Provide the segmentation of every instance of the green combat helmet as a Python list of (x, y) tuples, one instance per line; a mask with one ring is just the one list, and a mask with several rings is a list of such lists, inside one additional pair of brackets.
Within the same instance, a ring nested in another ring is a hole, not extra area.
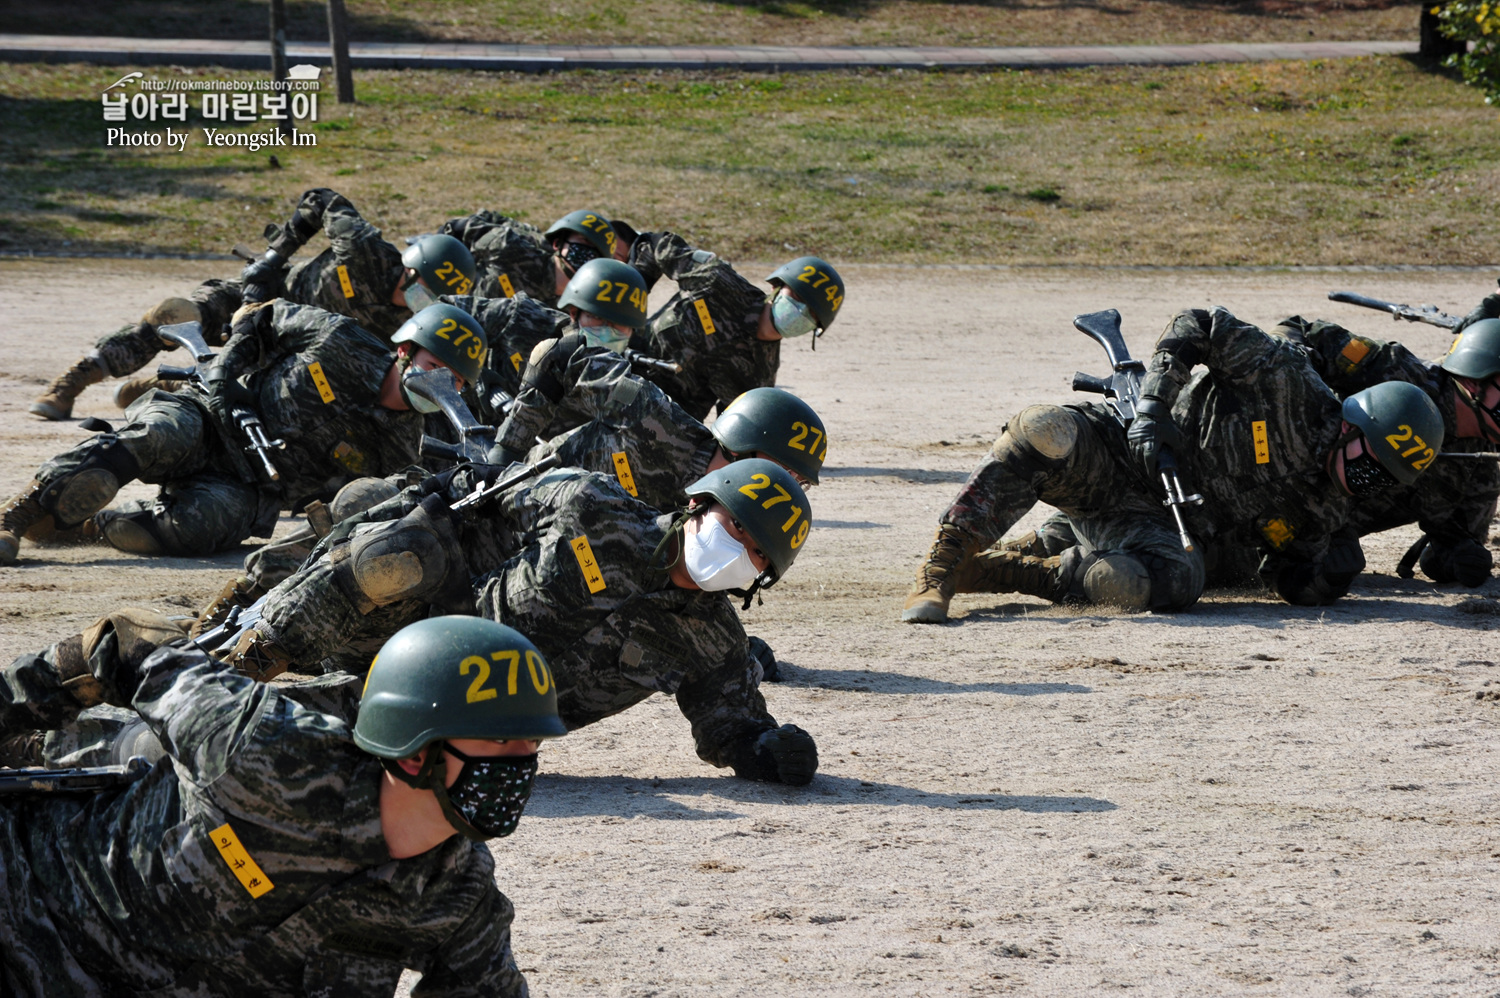
[(402, 254), (402, 264), (415, 272), (422, 283), (433, 297), (444, 294), (467, 295), (472, 291), (477, 275), (477, 266), (469, 249), (453, 236), (441, 234), (427, 234), (413, 238)]
[(1400, 484), (1409, 485), (1432, 463), (1441, 448), (1444, 436), (1444, 423), (1436, 404), (1418, 386), (1405, 382), (1384, 382), (1349, 396), (1344, 402), (1342, 412), (1344, 420), (1364, 432), (1366, 446), (1376, 459)]
[(579, 210), (567, 214), (555, 222), (545, 231), (544, 235), (550, 243), (560, 235), (567, 232), (575, 232), (586, 237), (603, 257), (612, 257), (617, 236), (610, 222), (603, 213)]
[(558, 309), (572, 306), (610, 323), (636, 329), (644, 327), (647, 319), (646, 306), (648, 292), (643, 278), (633, 266), (608, 258), (597, 258), (582, 265), (568, 283), (558, 301)]
[(1446, 371), (1456, 376), (1481, 380), (1500, 374), (1500, 319), (1490, 318), (1474, 322), (1459, 333), (1440, 365)]
[(453, 305), (438, 303), (424, 308), (405, 322), (390, 339), (393, 344), (411, 342), (427, 350), (464, 379), (468, 385), (478, 382), (488, 348), (486, 335), (481, 325), (468, 313)]
[(827, 438), (823, 423), (811, 406), (790, 392), (772, 387), (753, 388), (738, 396), (716, 419), (710, 430), (726, 454), (731, 456), (758, 453), (782, 465), (815, 486), (827, 452)]
[(353, 735), (357, 747), (387, 761), (408, 758), (432, 742), (453, 739), (546, 739), (562, 736), (567, 730), (558, 715), (556, 685), (550, 669), (532, 642), (512, 628), (486, 619), (466, 616), (443, 616), (420, 621), (400, 630), (384, 644), (370, 666)]
[(785, 263), (766, 278), (774, 286), (784, 286), (795, 293), (811, 310), (817, 322), (816, 335), (821, 335), (833, 322), (844, 301), (844, 285), (837, 271), (823, 259), (813, 256), (803, 256)]
[(771, 567), (756, 581), (755, 588), (768, 588), (781, 578), (791, 566), (810, 532), (811, 522), (810, 505), (802, 488), (785, 468), (769, 460), (751, 458), (734, 462), (704, 476), (684, 490), (690, 499), (707, 496), (722, 504), (768, 558)]

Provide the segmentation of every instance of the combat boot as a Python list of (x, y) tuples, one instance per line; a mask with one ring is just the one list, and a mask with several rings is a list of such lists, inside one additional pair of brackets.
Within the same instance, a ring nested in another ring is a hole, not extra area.
[(91, 355), (83, 358), (56, 379), (41, 396), (37, 397), (28, 408), (30, 412), (49, 420), (56, 421), (70, 419), (74, 402), (86, 387), (101, 382), (108, 375), (100, 359)]
[(50, 520), (50, 515), (42, 508), (41, 497), (44, 487), (34, 479), (21, 493), (11, 499), (0, 511), (0, 565), (10, 565), (16, 561), (22, 537), (30, 530), (43, 520)]
[(116, 406), (123, 410), (144, 395), (153, 390), (159, 390), (171, 393), (179, 391), (184, 385), (183, 381), (161, 378), (155, 375), (133, 378), (119, 384), (115, 390), (113, 398)]
[(966, 568), (959, 591), (970, 592), (1005, 593), (1011, 592), (1040, 597), (1055, 602), (1060, 602), (1067, 594), (1070, 580), (1062, 568), (1060, 556), (1039, 557), (1016, 550), (998, 548), (982, 552), (974, 557)]
[(913, 623), (941, 623), (946, 621), (948, 607), (959, 581), (959, 574), (971, 559), (976, 543), (972, 538), (955, 525), (944, 523), (938, 529), (929, 556), (921, 567), (902, 611), (902, 621)]
[(1003, 540), (995, 549), (1042, 558), (1047, 556), (1047, 549), (1045, 540), (1038, 531), (1030, 531), (1017, 537)]

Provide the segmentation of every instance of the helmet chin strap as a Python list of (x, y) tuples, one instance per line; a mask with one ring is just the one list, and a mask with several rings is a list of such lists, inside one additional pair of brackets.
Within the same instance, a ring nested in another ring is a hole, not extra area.
[(382, 766), (396, 779), (418, 790), (431, 790), (446, 821), (460, 834), (472, 841), (479, 842), (486, 841), (486, 837), (481, 834), (457, 812), (448, 796), (444, 779), (437, 777), (437, 763), (444, 758), (447, 742), (437, 741), (429, 744), (427, 755), (416, 775), (407, 773), (398, 760), (382, 759)]
[(1496, 440), (1487, 430), (1486, 415), (1494, 422), (1500, 423), (1496, 416), (1484, 407), (1480, 400), (1457, 379), (1453, 378), (1453, 386), (1460, 398), (1470, 409), (1474, 416), (1481, 438)]

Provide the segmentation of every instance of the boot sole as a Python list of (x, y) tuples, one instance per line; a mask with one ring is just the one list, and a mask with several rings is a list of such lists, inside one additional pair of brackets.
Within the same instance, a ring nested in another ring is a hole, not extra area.
[(50, 421), (63, 421), (71, 418), (71, 407), (65, 410), (41, 401), (34, 401), (28, 408), (29, 412)]
[(945, 609), (931, 604), (926, 604), (904, 609), (901, 618), (903, 622), (912, 623), (945, 623), (949, 620)]

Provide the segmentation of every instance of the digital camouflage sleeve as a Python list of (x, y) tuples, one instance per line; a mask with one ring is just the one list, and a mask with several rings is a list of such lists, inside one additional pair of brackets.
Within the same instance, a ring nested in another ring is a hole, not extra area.
[(551, 248), (539, 228), (492, 211), (482, 211), (473, 215), (451, 219), (439, 228), (438, 233), (452, 235), (469, 248), (475, 259), (479, 274), (475, 289), (477, 296), (489, 298), (508, 298), (523, 293), (549, 307), (555, 306), (559, 296), (556, 269)]
[[(135, 662), (108, 628), (88, 653), (88, 668), (113, 702), (137, 710), (170, 755), (129, 788), (76, 798), (7, 798), (0, 806), (0, 958), (8, 993), (40, 996), (278, 994), (391, 995), (404, 966), (424, 973), (415, 994), (522, 996), (527, 989), (510, 950), (511, 905), (493, 885), (493, 860), (485, 846), (456, 837), (417, 857), (392, 861), (380, 830), (380, 761), (353, 746), (349, 718), (319, 713), (200, 654), (169, 646)], [(14, 695), (21, 674), (32, 699), (65, 698), (49, 660), (56, 647), (41, 655), (23, 656), (0, 674), (0, 696)], [(61, 717), (67, 710), (55, 706), (29, 713)]]
[(403, 271), (400, 249), (383, 239), (381, 230), (367, 222), (344, 196), (328, 189), (316, 189), (303, 194), (294, 221), (300, 226), (321, 228), (330, 243), (329, 248), (311, 259), (292, 267), (286, 279), (287, 296), (293, 300), (352, 317), (363, 328), (385, 341), (412, 315), (410, 308), (393, 304), (390, 297), (399, 284)]
[(721, 410), (746, 390), (774, 385), (779, 363), (780, 341), (762, 341), (755, 336), (767, 295), (712, 252), (694, 249), (677, 234), (666, 232), (640, 234), (632, 246), (630, 263), (640, 271), (650, 288), (664, 275), (677, 283), (678, 292), (631, 341), (631, 347), (646, 354), (682, 364), (682, 374), (652, 372), (648, 375), (694, 418), (704, 420), (716, 404)]
[(1302, 349), (1216, 308), (1179, 313), (1158, 340), (1141, 393), (1167, 402), (1185, 439), (1179, 454), (1189, 489), (1204, 494), (1205, 504), (1188, 509), (1193, 536), (1211, 544), (1262, 553), (1261, 577), (1289, 603), (1328, 603), (1346, 591), (1353, 574), (1323, 571), (1333, 538), (1344, 530), (1353, 502), (1326, 474), (1323, 464), (1341, 430), (1341, 403), (1318, 377)]

